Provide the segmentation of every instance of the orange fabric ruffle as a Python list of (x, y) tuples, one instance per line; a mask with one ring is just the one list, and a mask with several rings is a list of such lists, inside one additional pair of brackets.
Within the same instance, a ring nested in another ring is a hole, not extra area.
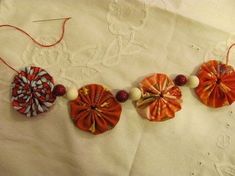
[(155, 74), (145, 78), (145, 79), (140, 82), (140, 88), (142, 92), (142, 98), (136, 102), (136, 104), (137, 110), (142, 117), (146, 118), (151, 121), (161, 121), (169, 119), (174, 117), (175, 116), (175, 112), (179, 111), (181, 108), (181, 91), (168, 76), (164, 74)]
[(216, 108), (232, 104), (235, 100), (235, 73), (233, 67), (228, 65), (224, 64), (221, 62), (215, 60), (211, 60), (207, 62), (203, 64), (202, 64), (197, 74), (198, 77), (200, 81), (199, 85), (195, 90), (196, 93), (201, 101), (201, 102), (210, 107)]
[(110, 91), (106, 90), (103, 86), (95, 84), (91, 84), (85, 86), (80, 89), (79, 90), (79, 94), (77, 99), (73, 101), (70, 102), (71, 112), (71, 116), (76, 126), (81, 129), (81, 130), (90, 132), (94, 134), (99, 134), (111, 129), (118, 123), (120, 117), (121, 111), (121, 105), (117, 102), (115, 98)]

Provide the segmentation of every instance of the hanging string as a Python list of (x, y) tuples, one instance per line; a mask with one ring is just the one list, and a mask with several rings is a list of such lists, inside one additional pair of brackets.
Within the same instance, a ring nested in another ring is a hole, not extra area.
[[(66, 18), (62, 18), (64, 19), (62, 26), (62, 30), (59, 38), (55, 43), (49, 44), (43, 44), (35, 40), (30, 34), (26, 32), (22, 29), (18, 27), (11, 25), (6, 24), (4, 25), (0, 25), (0, 29), (2, 27), (9, 27), (15, 29), (20, 32), (24, 34), (30, 38), (34, 43), (42, 47), (51, 47), (56, 45), (60, 43), (64, 36), (65, 29), (65, 25), (68, 20), (72, 18), (70, 17)], [(35, 22), (37, 22), (36, 20)]]
[(0, 57), (0, 61), (4, 64), (9, 68), (19, 74), (19, 71), (18, 71), (9, 65), (5, 60)]
[[(22, 29), (18, 27), (11, 25), (6, 24), (4, 25), (0, 25), (0, 29), (2, 27), (9, 27), (15, 29), (20, 32), (24, 34), (30, 38), (34, 43), (42, 47), (51, 47), (56, 45), (60, 43), (64, 36), (65, 29), (65, 25), (68, 20), (72, 18), (70, 17), (66, 18), (52, 19), (49, 20), (63, 20), (61, 19), (65, 20), (63, 21), (61, 34), (58, 40), (55, 42), (51, 44), (45, 45), (47, 44), (43, 44), (34, 39), (33, 37)], [(18, 71), (8, 64), (4, 59), (0, 57), (0, 61), (9, 68), (14, 71), (18, 74), (19, 74), (19, 71)], [(38, 21), (34, 21), (34, 22), (49, 21), (47, 20), (39, 20)]]
[(226, 56), (226, 65), (228, 65), (229, 59), (230, 50), (235, 46), (235, 43), (233, 43), (233, 45), (232, 43), (228, 49)]

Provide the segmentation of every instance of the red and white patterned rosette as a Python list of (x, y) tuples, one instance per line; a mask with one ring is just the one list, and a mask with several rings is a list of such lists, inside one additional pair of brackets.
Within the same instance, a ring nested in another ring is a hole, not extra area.
[(41, 113), (48, 111), (49, 109), (53, 104), (56, 98), (52, 93), (54, 86), (54, 82), (52, 76), (50, 76), (48, 72), (47, 72), (43, 69), (39, 67), (35, 67), (31, 66), (32, 67), (26, 67), (24, 70), (20, 71), (18, 75), (16, 75), (12, 83), (12, 105), (14, 109), (23, 114), (29, 117), (35, 116)]

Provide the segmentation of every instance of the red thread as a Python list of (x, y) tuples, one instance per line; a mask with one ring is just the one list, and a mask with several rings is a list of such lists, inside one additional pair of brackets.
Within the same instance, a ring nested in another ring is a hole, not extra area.
[(4, 25), (0, 25), (0, 27), (8, 27), (13, 28), (19, 31), (27, 36), (36, 44), (42, 47), (51, 47), (57, 45), (59, 43), (60, 43), (64, 36), (65, 28), (65, 26), (66, 22), (72, 17), (67, 17), (69, 18), (64, 18), (64, 20), (62, 26), (62, 31), (60, 36), (58, 40), (54, 43), (47, 45), (42, 44), (37, 41), (29, 34), (22, 29), (18, 27), (11, 25), (6, 24)]
[(2, 63), (4, 64), (9, 68), (19, 74), (19, 72), (15, 69), (12, 67), (5, 61), (0, 57), (0, 61), (4, 62)]
[[(67, 17), (69, 18), (64, 18), (64, 20), (62, 26), (62, 31), (60, 36), (58, 40), (54, 43), (47, 45), (42, 44), (37, 41), (29, 34), (22, 29), (18, 27), (11, 25), (6, 24), (4, 25), (0, 25), (0, 27), (9, 27), (17, 30), (18, 31), (19, 31), (27, 36), (36, 44), (42, 47), (51, 47), (56, 45), (60, 43), (64, 36), (65, 28), (65, 26), (66, 22), (72, 17)], [(19, 74), (19, 72), (8, 64), (5, 60), (0, 57), (0, 61), (4, 64), (9, 68)]]
[(231, 50), (234, 45), (235, 47), (235, 43), (234, 43), (231, 45), (230, 46), (227, 52), (226, 57), (226, 65), (228, 65), (229, 58), (230, 50)]

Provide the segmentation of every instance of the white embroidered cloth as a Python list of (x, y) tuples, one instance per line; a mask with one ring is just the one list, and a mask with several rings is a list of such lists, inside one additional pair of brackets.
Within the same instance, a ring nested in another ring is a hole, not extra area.
[[(49, 1), (23, 0), (0, 0), (0, 24), (12, 24), (22, 28), (44, 43), (50, 43), (58, 38), (62, 21), (55, 21), (32, 23), (33, 20), (67, 17), (72, 16), (66, 27), (65, 37), (62, 43), (53, 48), (39, 48), (27, 38), (18, 32), (8, 28), (0, 28), (0, 55), (11, 65), (18, 69), (31, 65), (40, 66), (48, 71), (58, 83), (80, 87), (88, 83), (98, 83), (103, 84), (112, 89), (118, 89), (129, 88), (135, 85), (144, 77), (152, 73), (164, 73), (169, 75), (173, 78), (175, 74), (182, 73), (188, 75), (194, 73), (202, 62), (211, 58), (222, 60), (228, 46), (234, 41), (235, 21), (234, 13), (235, 7), (235, 0), (150, 0), (146, 1), (128, 0), (111, 1), (107, 0), (53, 0)], [(218, 109), (211, 109), (200, 103), (193, 91), (186, 87), (182, 88), (183, 99), (182, 110), (176, 113), (176, 118), (171, 120), (159, 123), (150, 122), (140, 117), (130, 101), (123, 104), (123, 110), (120, 121), (114, 129), (101, 135), (96, 136), (83, 132), (74, 126), (68, 114), (67, 100), (60, 98), (51, 111), (37, 118), (32, 119), (26, 118), (14, 111), (10, 105), (10, 86), (14, 73), (0, 63), (0, 114), (1, 119), (0, 128), (0, 175), (5, 176), (63, 176), (67, 175), (96, 176), (222, 176), (235, 176), (235, 116), (234, 105)], [(235, 55), (232, 54), (230, 63), (235, 66)]]

